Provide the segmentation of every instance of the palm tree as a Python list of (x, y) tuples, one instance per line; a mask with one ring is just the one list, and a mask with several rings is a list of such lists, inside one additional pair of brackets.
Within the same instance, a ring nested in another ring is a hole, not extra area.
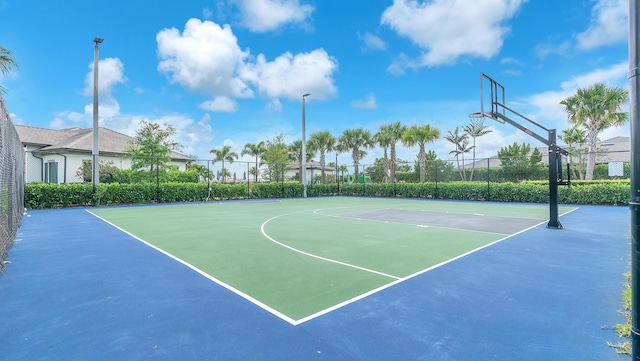
[(374, 135), (375, 142), (383, 148), (383, 157), (384, 179), (384, 183), (388, 182), (391, 178), (391, 174), (389, 164), (388, 150), (394, 141), (393, 134), (387, 129), (389, 128), (381, 125), (380, 131)]
[(338, 148), (341, 152), (351, 152), (351, 154), (354, 166), (354, 173), (356, 182), (359, 182), (359, 161), (368, 153), (360, 148), (371, 148), (374, 143), (370, 132), (361, 128), (356, 129), (350, 129), (344, 130), (338, 141), (339, 141)]
[(401, 140), (404, 134), (408, 130), (407, 126), (402, 125), (399, 121), (386, 125), (382, 126), (381, 129), (389, 133), (391, 137), (390, 152), (390, 159), (391, 165), (390, 169), (391, 177), (391, 181), (394, 182), (397, 180), (395, 175), (397, 158), (396, 151), (396, 143)]
[(214, 161), (222, 161), (222, 174), (223, 184), (226, 180), (226, 176), (228, 172), (225, 168), (224, 165), (225, 160), (232, 164), (234, 159), (238, 159), (238, 154), (234, 152), (231, 152), (231, 146), (223, 146), (222, 149), (211, 149), (209, 153), (215, 154), (216, 158), (215, 157)]
[(320, 154), (321, 174), (322, 183), (326, 183), (325, 170), (325, 157), (327, 152), (331, 152), (335, 150), (336, 144), (336, 138), (328, 131), (319, 131), (311, 134), (308, 143), (309, 148), (315, 153), (317, 150)]
[[(464, 170), (464, 154), (469, 152), (472, 148), (469, 147), (468, 134), (464, 133), (460, 134), (458, 126), (453, 132), (449, 131), (445, 139), (454, 144), (455, 149), (449, 153), (455, 155), (458, 168), (462, 180), (466, 180), (466, 173)], [(461, 165), (460, 158), (462, 158), (462, 168)]]
[(586, 180), (592, 180), (596, 157), (598, 136), (604, 130), (614, 126), (623, 126), (629, 119), (629, 114), (626, 112), (621, 112), (621, 106), (628, 101), (628, 91), (620, 87), (610, 88), (601, 83), (598, 83), (590, 87), (577, 89), (576, 94), (561, 101), (560, 104), (565, 105), (565, 111), (567, 112), (569, 123), (585, 128), (588, 150), (587, 167), (585, 177)]
[[(0, 45), (0, 74), (4, 75), (9, 72), (15, 67), (19, 64), (14, 60), (12, 52), (6, 49)], [(6, 93), (6, 89), (0, 86), (0, 93)]]
[(348, 167), (345, 165), (340, 165), (339, 164), (338, 169), (340, 173), (340, 175), (343, 179), (345, 171), (348, 175)]
[(412, 126), (406, 131), (402, 137), (402, 143), (411, 147), (417, 145), (419, 146), (419, 152), (418, 157), (420, 168), (420, 182), (424, 182), (425, 178), (425, 144), (432, 142), (440, 137), (440, 131), (428, 124), (421, 126)]
[[(302, 172), (307, 170), (302, 169), (302, 140), (296, 140), (288, 147), (289, 151), (289, 157), (291, 161), (296, 162), (300, 170), (298, 176), (300, 182), (302, 182)], [(311, 147), (307, 147), (306, 152), (307, 150), (306, 163), (310, 161), (315, 153)]]
[(464, 127), (465, 133), (469, 135), (473, 140), (473, 147), (472, 145), (473, 153), (473, 158), (472, 169), (471, 174), (469, 180), (472, 182), (475, 168), (476, 156), (476, 138), (477, 138), (492, 132), (492, 130), (489, 130), (488, 127), (483, 125), (483, 118), (477, 122), (472, 122)]
[[(563, 130), (562, 133), (559, 137), (569, 148), (569, 164), (572, 165), (572, 170), (577, 173), (579, 179), (584, 179), (583, 169), (584, 163), (584, 159), (581, 155), (580, 151), (581, 152), (580, 148), (574, 150), (574, 145), (580, 146), (586, 143), (586, 136), (584, 131), (576, 126), (568, 129)], [(578, 162), (574, 163), (573, 156), (577, 154), (578, 158)]]
[(248, 143), (246, 144), (241, 152), (241, 156), (248, 155), (255, 157), (255, 182), (258, 183), (259, 164), (259, 160), (264, 153), (266, 149), (264, 141), (261, 141), (256, 144)]

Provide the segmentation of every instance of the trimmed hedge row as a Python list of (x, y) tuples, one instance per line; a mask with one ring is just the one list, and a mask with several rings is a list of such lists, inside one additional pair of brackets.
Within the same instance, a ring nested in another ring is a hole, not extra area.
[[(255, 198), (293, 198), (302, 196), (303, 188), (299, 182), (269, 183), (254, 184), (248, 189), (246, 184), (211, 184), (209, 189), (205, 183), (184, 183), (170, 182), (157, 185), (150, 183), (120, 184), (98, 184), (94, 194), (92, 184), (61, 184), (29, 183), (25, 185), (25, 206), (29, 209), (37, 209), (82, 206), (186, 202)], [(343, 184), (310, 184), (307, 188), (308, 197), (341, 195), (346, 196), (394, 197), (407, 198), (428, 198), (462, 200), (478, 200), (508, 202), (547, 203), (549, 200), (548, 185), (542, 182), (500, 183), (470, 182), (451, 182), (445, 183), (425, 182), (427, 183)], [(630, 197), (630, 182), (619, 181), (605, 182), (600, 181), (592, 183), (582, 182), (574, 184), (570, 187), (560, 186), (558, 190), (558, 202), (566, 204), (628, 205)]]

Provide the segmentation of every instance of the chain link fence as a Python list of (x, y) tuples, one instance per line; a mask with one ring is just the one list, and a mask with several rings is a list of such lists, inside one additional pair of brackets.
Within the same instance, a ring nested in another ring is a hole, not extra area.
[[(549, 170), (547, 154), (542, 153), (534, 156), (502, 157), (497, 156), (473, 160), (449, 159), (426, 160), (422, 166), (417, 161), (411, 162), (395, 162), (388, 161), (386, 166), (381, 158), (373, 164), (342, 164), (338, 166), (338, 180), (342, 183), (381, 183), (454, 182), (464, 181), (489, 182), (503, 182), (544, 181), (548, 180)], [(596, 154), (596, 160), (592, 173), (592, 179), (599, 180), (630, 179), (630, 154), (629, 150), (619, 151), (599, 150)], [(562, 156), (562, 162), (561, 179), (574, 181), (587, 179), (589, 153), (573, 151), (570, 156)]]
[(18, 135), (7, 111), (2, 95), (0, 93), (0, 274), (4, 271), (7, 255), (14, 242), (18, 229), (21, 225), (24, 208), (24, 152)]

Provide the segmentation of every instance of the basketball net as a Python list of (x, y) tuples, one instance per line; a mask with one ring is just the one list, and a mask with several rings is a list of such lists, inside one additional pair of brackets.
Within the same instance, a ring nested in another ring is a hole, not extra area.
[(477, 112), (476, 113), (472, 113), (468, 116), (473, 127), (477, 129), (481, 129), (483, 127), (484, 123), (484, 119), (487, 115), (485, 113)]

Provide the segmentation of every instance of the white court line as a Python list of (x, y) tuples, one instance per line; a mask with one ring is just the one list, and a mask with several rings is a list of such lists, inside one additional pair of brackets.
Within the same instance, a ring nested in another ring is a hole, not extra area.
[(203, 271), (195, 266), (157, 247), (112, 223), (86, 209), (87, 212), (106, 223), (137, 240), (142, 243), (159, 252), (182, 264), (210, 280), (254, 304), (268, 312), (293, 325), (298, 325), (300, 321), (295, 320), (258, 300), (243, 292)]
[[(394, 281), (328, 308), (297, 320), (291, 318), (243, 292), (210, 275), (185, 261), (151, 244), (95, 214), (88, 210), (85, 210), (90, 214), (112, 226), (135, 239), (195, 271), (210, 280), (260, 307), (266, 311), (294, 326), (296, 326), (326, 314), (398, 284), (405, 281), (467, 256), (478, 251), (496, 244), (548, 222), (548, 219), (537, 224), (513, 234), (504, 237), (493, 242), (477, 248), (440, 263), (414, 273), (405, 277), (401, 278), (389, 275)], [(316, 212), (322, 209), (316, 209), (314, 213), (319, 215), (339, 217)], [(580, 208), (577, 207), (560, 215), (563, 216)], [(355, 207), (335, 207), (338, 208), (357, 208)], [(281, 215), (271, 219), (273, 219), (285, 215)], [(273, 241), (271, 238), (266, 235), (265, 236)], [(290, 248), (289, 246), (283, 245), (285, 247)], [(325, 208), (328, 209), (336, 209), (334, 208)], [(382, 274), (375, 271), (372, 272)]]
[[(495, 241), (462, 254), (417, 272), (377, 288), (353, 298), (316, 313), (308, 316), (297, 321), (299, 324), (321, 316), (335, 310), (369, 296), (420, 275), (467, 256), (488, 247), (496, 244), (548, 222), (548, 219), (537, 224), (513, 234), (511, 234)], [(577, 207), (562, 214), (565, 215), (578, 209)]]
[[(395, 224), (409, 226), (414, 226), (426, 228), (434, 228), (451, 230), (455, 231), (470, 232), (478, 233), (495, 234), (501, 235), (506, 233), (486, 231), (465, 229), (461, 228), (457, 228), (441, 226), (417, 225), (412, 223), (408, 223), (396, 221), (379, 220), (370, 218), (364, 218), (345, 216), (339, 215), (325, 214), (317, 212), (323, 210), (332, 208), (326, 208), (324, 209), (320, 209), (313, 211), (316, 214), (323, 216), (329, 217), (349, 219), (363, 221), (374, 222), (378, 222), (390, 224)], [(441, 213), (445, 213), (449, 214), (449, 212), (438, 212)], [(348, 208), (346, 207), (338, 207), (341, 208)], [(429, 212), (435, 212), (433, 211), (426, 211)]]
[(261, 226), (261, 231), (264, 236), (271, 241), (276, 244), (283, 247), (298, 253), (314, 258), (328, 262), (333, 263), (367, 272), (376, 274), (380, 275), (397, 280), (402, 279), (396, 276), (373, 270), (344, 262), (320, 256), (307, 252), (300, 250), (280, 242), (271, 237), (265, 232), (264, 228), (266, 224), (275, 219), (281, 217), (302, 212), (295, 212), (293, 213), (283, 214), (271, 218), (264, 222)]

